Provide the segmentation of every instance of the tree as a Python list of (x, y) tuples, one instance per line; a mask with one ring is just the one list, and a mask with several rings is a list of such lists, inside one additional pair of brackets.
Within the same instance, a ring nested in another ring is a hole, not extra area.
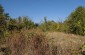
[(2, 5), (0, 5), (0, 35), (3, 35), (3, 33), (6, 29), (6, 25), (8, 17), (9, 17), (7, 12), (6, 14), (4, 11), (4, 9)]
[(7, 23), (7, 30), (11, 31), (12, 30), (17, 29), (17, 24), (15, 23), (17, 23), (15, 19), (11, 18), (10, 18)]
[(30, 29), (34, 27), (34, 22), (30, 19), (27, 17), (23, 17), (23, 24), (25, 29)]
[(58, 23), (52, 20), (52, 21), (46, 19), (48, 18), (44, 17), (44, 19), (43, 23), (40, 24), (40, 28), (44, 31), (56, 31), (60, 28), (59, 27)]
[(68, 26), (68, 31), (70, 31), (72, 33), (81, 35), (85, 35), (85, 8), (81, 6), (79, 6), (79, 7), (74, 10), (76, 11), (74, 11), (70, 14), (68, 18), (65, 22)]
[(19, 17), (15, 20), (17, 21), (17, 26), (18, 30), (22, 30), (20, 29), (24, 28), (23, 19), (22, 17)]

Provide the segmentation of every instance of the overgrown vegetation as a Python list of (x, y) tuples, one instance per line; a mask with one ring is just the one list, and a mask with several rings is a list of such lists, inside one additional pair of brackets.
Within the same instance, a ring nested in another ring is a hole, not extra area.
[[(49, 48), (46, 38), (45, 40), (45, 36), (43, 32), (42, 31), (38, 32), (37, 30), (20, 30), (22, 31), (17, 33), (17, 31), (12, 33), (13, 34), (9, 35), (11, 36), (6, 39), (6, 47), (9, 47), (10, 50), (9, 53), (10, 51), (9, 55), (49, 55)], [(34, 32), (35, 31), (37, 32)], [(13, 36), (12, 37), (12, 35), (13, 35)]]
[[(85, 41), (83, 40), (85, 37), (84, 38), (85, 32), (85, 7), (80, 6), (73, 11), (64, 22), (57, 22), (49, 20), (47, 20), (47, 17), (44, 17), (44, 21), (42, 23), (38, 24), (33, 22), (30, 18), (30, 17), (25, 16), (21, 17), (23, 16), (17, 18), (13, 18), (9, 16), (9, 14), (4, 12), (4, 9), (2, 5), (0, 5), (0, 54), (2, 51), (4, 55), (82, 55), (80, 54), (85, 55), (85, 44), (83, 44)], [(50, 35), (51, 33), (49, 32), (56, 32), (56, 33), (60, 32), (69, 33), (80, 35), (82, 36), (70, 37), (72, 36), (71, 34), (69, 39), (69, 35), (67, 38), (67, 35), (61, 34), (59, 35), (66, 36), (65, 38), (60, 36), (58, 36), (58, 34), (54, 35), (56, 34), (52, 33), (52, 36)], [(59, 37), (56, 39), (58, 41), (54, 41), (54, 40), (56, 37), (57, 36)], [(70, 39), (70, 38), (74, 38), (75, 39)], [(62, 38), (59, 40), (58, 38)], [(54, 37), (55, 35), (55, 38), (52, 38)], [(62, 39), (63, 41), (63, 42), (61, 41)], [(51, 39), (50, 36), (52, 37)], [(55, 43), (57, 44), (54, 44)]]
[(75, 34), (81, 35), (85, 35), (85, 8), (81, 6), (80, 6), (74, 10), (69, 16), (67, 20), (65, 22), (68, 26), (68, 31)]

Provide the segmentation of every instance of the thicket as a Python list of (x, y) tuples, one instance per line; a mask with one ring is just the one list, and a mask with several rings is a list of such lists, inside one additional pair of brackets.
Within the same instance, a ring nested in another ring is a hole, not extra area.
[(85, 7), (80, 6), (74, 10), (68, 17), (67, 20), (65, 20), (66, 25), (68, 26), (67, 31), (71, 33), (73, 33), (79, 35), (85, 35)]
[(80, 6), (73, 11), (67, 18), (64, 22), (56, 22), (52, 20), (51, 22), (51, 20), (47, 20), (47, 17), (44, 17), (44, 21), (39, 24), (38, 23), (34, 23), (30, 18), (26, 16), (22, 17), (23, 16), (16, 18), (11, 18), (8, 13), (5, 13), (3, 8), (0, 4), (0, 33), (1, 35), (5, 34), (9, 31), (16, 30), (27, 29), (31, 29), (36, 28), (40, 29), (44, 31), (60, 31), (64, 32), (71, 33), (79, 35), (85, 35), (85, 7)]
[(45, 17), (43, 22), (42, 22), (40, 26), (43, 31), (59, 31), (63, 32), (76, 34), (79, 35), (83, 35), (84, 37), (85, 33), (85, 7), (80, 6), (74, 10), (67, 18), (64, 22), (58, 22), (46, 20), (48, 19)]

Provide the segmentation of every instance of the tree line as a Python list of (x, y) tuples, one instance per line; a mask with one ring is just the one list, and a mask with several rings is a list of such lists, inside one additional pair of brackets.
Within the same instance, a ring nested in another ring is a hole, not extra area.
[(36, 29), (34, 28), (38, 29), (37, 28), (42, 30), (43, 31), (59, 31), (63, 32), (76, 34), (79, 35), (85, 35), (85, 7), (81, 6), (77, 7), (67, 18), (64, 22), (56, 22), (52, 20), (50, 21), (46, 19), (48, 18), (44, 17), (44, 21), (42, 23), (38, 24), (39, 23), (34, 23), (30, 18), (26, 16), (22, 17), (23, 16), (16, 18), (15, 19), (10, 17), (9, 14), (4, 12), (4, 9), (2, 5), (0, 5), (0, 35), (3, 36), (5, 32), (6, 33), (9, 31), (18, 30), (19, 31), (23, 29)]

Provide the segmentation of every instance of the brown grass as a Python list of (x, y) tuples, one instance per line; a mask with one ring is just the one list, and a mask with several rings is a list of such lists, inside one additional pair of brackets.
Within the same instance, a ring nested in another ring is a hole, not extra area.
[[(57, 51), (57, 53), (53, 55), (77, 55), (81, 53), (79, 51), (80, 51), (80, 48), (83, 44), (85, 42), (85, 37), (84, 36), (73, 35), (73, 34), (66, 34), (61, 32), (48, 32), (47, 37), (50, 46), (52, 46), (53, 48), (56, 48)], [(57, 47), (57, 48), (56, 47)]]
[(6, 38), (6, 42), (5, 45), (1, 45), (4, 46), (6, 46), (2, 48), (2, 49), (5, 54), (6, 55), (80, 55), (81, 53), (81, 49), (80, 48), (85, 41), (85, 37), (84, 36), (80, 36), (71, 34), (67, 34), (60, 32), (42, 32), (41, 30), (37, 30), (33, 29), (35, 30), (26, 30), (16, 31), (12, 32), (10, 36)]
[[(45, 39), (45, 35), (43, 33), (43, 31), (42, 33), (39, 29), (39, 31), (35, 30), (27, 30), (23, 31), (22, 29), (22, 31), (18, 33), (16, 32), (12, 33), (10, 37), (7, 39), (6, 43), (8, 47), (9, 47), (11, 52), (10, 55), (49, 55), (50, 51), (49, 53), (49, 45), (47, 44), (47, 40)], [(35, 31), (36, 31), (36, 32), (35, 33)]]

